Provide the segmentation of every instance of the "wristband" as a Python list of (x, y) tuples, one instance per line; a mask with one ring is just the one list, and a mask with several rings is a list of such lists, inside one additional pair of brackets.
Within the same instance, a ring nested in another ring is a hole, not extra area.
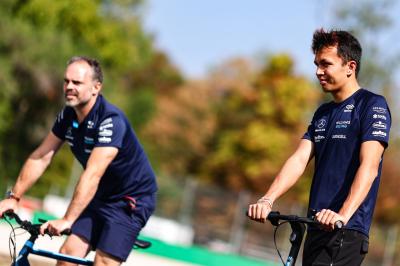
[(266, 197), (262, 197), (256, 202), (259, 203), (266, 203), (264, 202), (268, 203), (268, 204), (272, 210), (273, 204), (272, 200)]
[(17, 201), (18, 203), (20, 200), (20, 198), (16, 196), (12, 190), (10, 190), (6, 192), (6, 199), (13, 199)]

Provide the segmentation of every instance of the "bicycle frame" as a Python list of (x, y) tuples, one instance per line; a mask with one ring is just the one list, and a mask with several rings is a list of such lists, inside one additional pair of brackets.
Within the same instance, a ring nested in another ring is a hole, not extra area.
[[(33, 224), (28, 221), (22, 221), (18, 215), (12, 212), (8, 212), (4, 214), (10, 218), (14, 218), (21, 228), (28, 232), (30, 235), (29, 239), (25, 242), (16, 259), (12, 262), (11, 266), (29, 266), (30, 264), (28, 258), (29, 254), (32, 254), (57, 260), (62, 261), (73, 263), (81, 265), (93, 265), (93, 261), (83, 258), (78, 257), (36, 248), (34, 245), (40, 234), (39, 229), (41, 224)], [(134, 246), (134, 248), (140, 248), (144, 249), (151, 246), (151, 242), (146, 241), (144, 240), (136, 239)], [(70, 234), (70, 230), (66, 230), (68, 231), (62, 232), (62, 234)], [(45, 232), (47, 234), (49, 233)]]
[(13, 266), (30, 266), (28, 258), (29, 254), (39, 255), (40, 256), (58, 260), (63, 261), (74, 263), (81, 265), (93, 265), (93, 261), (86, 259), (67, 255), (56, 252), (53, 252), (41, 249), (34, 248), (34, 243), (37, 237), (31, 235), (31, 238), (27, 240), (22, 248), (19, 253), (16, 261), (11, 264)]

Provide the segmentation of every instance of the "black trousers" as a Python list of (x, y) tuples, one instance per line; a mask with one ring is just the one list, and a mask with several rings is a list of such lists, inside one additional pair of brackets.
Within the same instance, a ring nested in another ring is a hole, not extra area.
[(345, 266), (355, 266), (360, 265), (368, 252), (369, 241), (367, 236), (357, 231), (344, 229), (331, 232), (316, 230), (312, 230), (308, 231), (304, 245), (303, 260), (303, 266), (321, 266), (326, 265)]

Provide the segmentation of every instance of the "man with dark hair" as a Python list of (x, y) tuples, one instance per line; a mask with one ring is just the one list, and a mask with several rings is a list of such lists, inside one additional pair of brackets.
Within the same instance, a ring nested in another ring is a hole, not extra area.
[[(66, 240), (61, 249), (62, 253), (83, 257), (91, 250), (96, 250), (95, 265), (119, 265), (126, 260), (136, 240), (137, 236), (155, 209), (155, 195), (157, 188), (155, 176), (146, 155), (126, 117), (118, 108), (107, 102), (101, 94), (103, 77), (100, 65), (96, 60), (85, 57), (73, 57), (68, 63), (64, 77), (64, 83), (65, 107), (58, 115), (52, 129), (44, 140), (25, 162), (14, 186), (7, 194), (7, 198), (0, 202), (0, 217), (7, 210), (16, 210), (19, 199), (36, 181), (49, 165), (54, 155), (64, 142), (68, 143), (75, 157), (82, 165), (84, 169), (77, 184), (71, 201), (65, 215), (61, 219), (47, 222), (41, 226), (42, 235), (46, 228), (52, 235), (58, 235), (66, 229), (71, 228), (72, 233)], [(70, 265), (72, 264), (60, 261), (58, 265)]]
[[(383, 154), (388, 145), (391, 116), (385, 98), (360, 87), (357, 80), (360, 65), (362, 50), (358, 40), (348, 32), (334, 30), (327, 32), (322, 29), (316, 31), (313, 36), (312, 49), (315, 55), (316, 75), (324, 92), (330, 93), (334, 100), (321, 105), (316, 111), (310, 124), (297, 149), (284, 165), (263, 197), (257, 203), (249, 205), (248, 214), (251, 219), (261, 222), (265, 222), (275, 200), (288, 190), (300, 177), (311, 159), (315, 157), (315, 169), (310, 191), (309, 210), (316, 210), (316, 219), (321, 223), (321, 227), (309, 228), (304, 246), (303, 265), (360, 265), (368, 251), (368, 238), (380, 180)], [(344, 222), (344, 230), (334, 230), (337, 221)]]

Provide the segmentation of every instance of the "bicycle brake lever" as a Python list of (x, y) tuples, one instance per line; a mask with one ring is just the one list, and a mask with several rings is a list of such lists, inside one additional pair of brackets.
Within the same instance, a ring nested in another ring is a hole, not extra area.
[(39, 218), (38, 221), (41, 223), (46, 223), (47, 221), (47, 220)]

